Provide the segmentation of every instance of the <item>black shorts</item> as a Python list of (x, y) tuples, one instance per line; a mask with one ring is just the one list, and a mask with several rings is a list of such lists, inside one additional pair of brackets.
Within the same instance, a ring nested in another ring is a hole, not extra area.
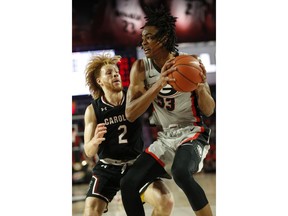
[(113, 198), (120, 189), (120, 181), (123, 176), (127, 171), (128, 169), (128, 166), (123, 174), (122, 170), (123, 166), (118, 166), (105, 164), (100, 161), (99, 161), (93, 169), (92, 177), (90, 182), (86, 196), (87, 197), (96, 197), (101, 199), (107, 202), (111, 202)]

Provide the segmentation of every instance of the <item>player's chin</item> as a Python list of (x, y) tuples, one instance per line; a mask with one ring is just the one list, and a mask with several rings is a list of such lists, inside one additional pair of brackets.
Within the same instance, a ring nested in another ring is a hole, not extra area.
[(151, 58), (152, 56), (152, 55), (151, 51), (145, 51), (144, 53), (147, 58)]
[(123, 90), (123, 86), (121, 85), (114, 85), (113, 87), (115, 91), (119, 92)]
[(151, 58), (151, 55), (150, 54), (146, 54), (144, 55), (148, 58)]

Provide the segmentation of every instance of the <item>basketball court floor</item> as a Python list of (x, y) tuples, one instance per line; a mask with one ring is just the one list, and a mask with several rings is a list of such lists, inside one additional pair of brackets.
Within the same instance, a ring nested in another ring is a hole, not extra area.
[[(168, 180), (164, 179), (165, 182), (172, 192), (174, 197), (174, 208), (172, 214), (174, 216), (190, 216), (195, 215), (190, 206), (184, 194), (172, 180)], [(196, 180), (203, 188), (206, 194), (211, 206), (212, 210), (214, 216), (216, 216), (216, 173), (206, 173), (202, 172), (195, 175)], [(72, 204), (72, 208), (73, 216), (82, 216), (84, 207), (84, 201), (85, 193), (87, 189), (88, 185), (86, 184), (79, 185), (73, 185), (72, 190), (73, 195), (72, 198), (73, 203)], [(109, 209), (107, 213), (103, 214), (103, 216), (126, 216), (125, 212), (122, 204), (120, 191), (114, 198), (111, 203), (109, 203), (108, 209)], [(144, 204), (145, 211), (147, 216), (151, 216), (152, 208), (148, 203)]]

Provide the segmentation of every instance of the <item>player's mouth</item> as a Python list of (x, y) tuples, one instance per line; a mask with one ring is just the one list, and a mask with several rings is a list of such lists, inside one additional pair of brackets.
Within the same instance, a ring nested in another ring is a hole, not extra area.
[(113, 80), (112, 83), (115, 84), (121, 84), (121, 81), (117, 79), (118, 80)]
[(144, 50), (145, 55), (149, 54), (151, 50), (152, 49), (147, 48), (142, 49)]

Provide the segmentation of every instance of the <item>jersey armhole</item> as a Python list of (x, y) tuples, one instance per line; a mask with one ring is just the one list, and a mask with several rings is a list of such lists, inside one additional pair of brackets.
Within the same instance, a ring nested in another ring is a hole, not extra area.
[(95, 116), (98, 121), (99, 117), (98, 119), (97, 105), (95, 100), (94, 100), (90, 103), (92, 104), (95, 115)]

